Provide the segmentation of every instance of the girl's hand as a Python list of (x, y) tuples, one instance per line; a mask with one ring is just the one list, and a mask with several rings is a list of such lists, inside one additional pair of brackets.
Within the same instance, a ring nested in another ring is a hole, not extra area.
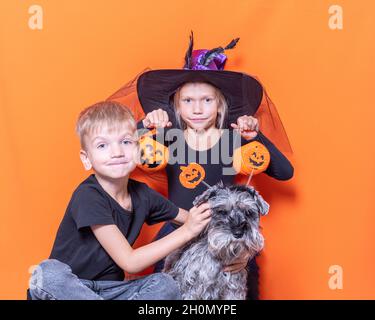
[(241, 257), (240, 257), (231, 264), (226, 266), (223, 270), (225, 272), (230, 272), (234, 273), (239, 272), (245, 268), (247, 266), (250, 255), (247, 252), (247, 254)]
[(190, 234), (191, 237), (193, 238), (200, 234), (200, 233), (206, 226), (209, 222), (211, 218), (211, 210), (209, 204), (206, 202), (197, 207), (193, 207), (189, 210), (189, 214), (187, 219), (184, 225), (183, 226), (187, 229)]
[(231, 123), (231, 127), (238, 130), (243, 138), (247, 140), (249, 140), (253, 139), (257, 136), (259, 129), (259, 124), (257, 119), (251, 116), (247, 116), (246, 115), (239, 117), (237, 120), (237, 124)]
[(170, 127), (173, 125), (172, 124), (169, 120), (169, 119), (168, 115), (166, 111), (162, 109), (158, 109), (156, 110), (152, 110), (154, 111), (148, 113), (142, 121), (144, 127), (149, 129), (152, 128), (156, 128), (160, 127), (162, 128), (166, 127)]

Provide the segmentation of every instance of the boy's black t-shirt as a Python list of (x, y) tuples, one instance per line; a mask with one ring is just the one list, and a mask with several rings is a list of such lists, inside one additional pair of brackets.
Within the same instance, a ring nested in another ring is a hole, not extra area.
[(79, 185), (73, 194), (57, 233), (50, 259), (56, 259), (70, 266), (73, 272), (81, 279), (96, 280), (124, 280), (124, 273), (106, 252), (94, 235), (90, 227), (94, 225), (116, 225), (125, 236), (130, 245), (134, 243), (140, 232), (143, 223), (152, 224), (176, 218), (179, 208), (145, 184), (131, 179), (128, 182), (128, 190), (132, 203), (132, 212), (126, 210), (101, 187), (95, 176), (91, 175)]

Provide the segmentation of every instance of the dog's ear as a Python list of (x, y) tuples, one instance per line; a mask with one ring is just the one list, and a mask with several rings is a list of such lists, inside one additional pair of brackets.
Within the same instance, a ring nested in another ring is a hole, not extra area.
[(195, 198), (193, 202), (194, 207), (195, 206), (198, 206), (205, 202), (206, 202), (211, 198), (215, 196), (216, 196), (218, 190), (224, 188), (224, 185), (221, 183), (219, 183), (209, 188), (204, 192), (200, 195)]
[(270, 206), (256, 190), (254, 190), (255, 192), (254, 196), (254, 200), (255, 200), (259, 209), (260, 214), (263, 215), (267, 215), (269, 211)]
[(252, 186), (236, 185), (238, 186), (233, 186), (233, 189), (237, 191), (245, 191), (249, 193), (251, 197), (253, 197), (255, 202), (256, 202), (259, 212), (262, 215), (266, 215), (269, 211), (270, 206), (269, 205), (257, 191)]

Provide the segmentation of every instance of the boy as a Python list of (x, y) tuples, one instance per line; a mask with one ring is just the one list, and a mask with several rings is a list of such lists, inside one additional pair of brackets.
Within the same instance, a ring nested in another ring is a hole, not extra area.
[[(211, 211), (207, 203), (194, 207), (189, 212), (178, 208), (166, 199), (143, 183), (128, 178), (138, 160), (138, 146), (135, 121), (130, 111), (119, 103), (106, 101), (98, 103), (82, 111), (77, 122), (77, 130), (81, 143), (80, 157), (85, 169), (95, 172), (79, 185), (73, 194), (57, 234), (50, 258), (42, 262), (34, 271), (30, 281), (30, 294), (33, 299), (92, 299), (96, 300), (155, 299), (181, 299), (178, 286), (169, 275), (158, 273), (137, 280), (123, 281), (125, 272), (136, 273), (152, 265), (196, 236), (209, 223)], [(178, 223), (184, 223), (180, 228), (165, 238), (136, 249), (131, 247), (138, 236), (143, 223), (151, 224), (171, 219)]]

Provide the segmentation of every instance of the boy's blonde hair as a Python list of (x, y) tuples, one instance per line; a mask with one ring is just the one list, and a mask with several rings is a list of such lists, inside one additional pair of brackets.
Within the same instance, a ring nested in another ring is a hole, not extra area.
[[(228, 105), (226, 99), (220, 90), (216, 87), (209, 83), (205, 82), (193, 82), (196, 83), (203, 83), (207, 84), (211, 86), (215, 89), (215, 94), (218, 100), (218, 113), (215, 126), (219, 129), (223, 129), (224, 125), (227, 115)], [(186, 130), (187, 126), (185, 122), (182, 118), (179, 109), (179, 105), (180, 95), (182, 87), (188, 83), (194, 83), (192, 82), (187, 82), (180, 86), (176, 91), (176, 92), (173, 97), (173, 103), (177, 122), (181, 128), (181, 129)]]
[(80, 139), (82, 148), (85, 148), (85, 141), (84, 137), (104, 127), (111, 131), (120, 129), (124, 127), (124, 125), (130, 125), (132, 130), (136, 131), (137, 126), (134, 117), (129, 109), (120, 103), (113, 101), (102, 101), (84, 109), (79, 115), (76, 126), (76, 131)]

